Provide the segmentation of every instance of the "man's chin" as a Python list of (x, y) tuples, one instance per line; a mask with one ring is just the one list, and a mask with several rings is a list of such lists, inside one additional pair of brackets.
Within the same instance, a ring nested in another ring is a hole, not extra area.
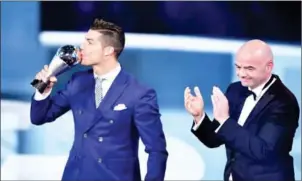
[(82, 61), (81, 60), (80, 65), (85, 66), (92, 66), (90, 64), (84, 61)]
[(90, 67), (92, 65), (80, 64), (81, 66), (86, 67)]
[(246, 82), (241, 81), (241, 85), (245, 87), (249, 87), (249, 84)]

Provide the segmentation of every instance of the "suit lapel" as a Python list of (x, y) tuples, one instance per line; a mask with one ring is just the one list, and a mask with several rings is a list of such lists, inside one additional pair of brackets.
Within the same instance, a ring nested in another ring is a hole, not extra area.
[(98, 108), (98, 110), (103, 111), (103, 112), (109, 109), (113, 110), (113, 107), (112, 107), (116, 101), (122, 94), (127, 84), (127, 80), (128, 78), (124, 71), (122, 69), (121, 71), (113, 82), (104, 98), (100, 104), (100, 105)]
[(127, 85), (128, 77), (124, 71), (122, 69), (115, 79), (107, 92), (107, 93), (97, 109), (95, 107), (94, 96), (95, 98), (94, 87), (93, 85), (92, 100), (88, 100), (93, 103), (89, 105), (93, 105), (95, 110), (95, 116), (91, 123), (90, 121), (89, 124), (85, 130), (86, 131), (88, 130), (97, 123), (97, 121), (101, 119), (106, 112), (108, 110), (112, 110), (113, 108), (113, 106), (117, 100), (122, 94)]
[(265, 93), (258, 102), (248, 117), (244, 125), (244, 127), (247, 127), (250, 122), (255, 119), (256, 116), (260, 114), (260, 113), (270, 102), (274, 97), (274, 95)]
[(96, 109), (95, 104), (95, 95), (94, 90), (95, 80), (94, 78), (92, 69), (90, 70), (89, 71), (88, 77), (89, 78), (85, 79), (85, 83), (83, 87), (82, 85), (82, 88), (85, 93), (87, 97), (86, 97), (87, 99), (87, 103), (86, 101), (87, 106), (84, 106), (89, 110), (93, 110), (93, 113)]
[(276, 80), (266, 92), (260, 99), (248, 117), (244, 125), (244, 127), (247, 127), (252, 120), (255, 120), (255, 117), (260, 114), (261, 111), (272, 101), (275, 96), (274, 92), (278, 91), (278, 87), (279, 87), (281, 83), (282, 85), (281, 81), (278, 76), (275, 76)]

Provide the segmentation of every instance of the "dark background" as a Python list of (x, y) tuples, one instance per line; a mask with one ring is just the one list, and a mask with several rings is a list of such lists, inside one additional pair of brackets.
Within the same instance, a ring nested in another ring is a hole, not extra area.
[(86, 31), (89, 27), (95, 17), (101, 17), (108, 21), (112, 21), (123, 27), (126, 32), (145, 33), (178, 34), (228, 38), (247, 39), (258, 38), (271, 41), (301, 44), (301, 2), (274, 2), (270, 1), (262, 2), (185, 2), (178, 1), (174, 2), (161, 2), (155, 1), (151, 2), (140, 2), (136, 1), (130, 2), (108, 2), (88, 2), (41, 2), (41, 30), (78, 31)]

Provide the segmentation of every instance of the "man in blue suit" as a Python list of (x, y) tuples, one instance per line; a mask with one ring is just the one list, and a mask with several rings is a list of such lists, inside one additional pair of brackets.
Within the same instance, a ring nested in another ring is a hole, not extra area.
[[(158, 106), (156, 92), (152, 89), (141, 84), (132, 76), (123, 70), (118, 62), (118, 58), (124, 48), (125, 42), (125, 36), (123, 30), (118, 26), (112, 23), (102, 20), (96, 19), (90, 28), (81, 47), (81, 64), (85, 66), (93, 66), (90, 70), (75, 73), (64, 89), (52, 96), (50, 96), (53, 84), (58, 80), (54, 77), (50, 78), (51, 83), (44, 93), (40, 94), (38, 91), (34, 94), (31, 105), (31, 122), (35, 125), (40, 125), (54, 121), (60, 116), (71, 110), (74, 118), (75, 130), (74, 141), (63, 174), (62, 180), (98, 180), (111, 181), (115, 180), (132, 181), (141, 181), (140, 167), (138, 155), (139, 138), (141, 138), (146, 147), (146, 151), (149, 155), (147, 165), (147, 173), (144, 180), (150, 180), (163, 181), (165, 176), (166, 165), (168, 154)], [(43, 70), (37, 74), (36, 79), (43, 79), (47, 73), (49, 67), (45, 66)]]
[(224, 180), (243, 181), (247, 181), (251, 180), (256, 181), (295, 181), (293, 159), (290, 153), (298, 124), (300, 108), (295, 97), (283, 83), (277, 75), (272, 74), (273, 64), (273, 55), (269, 46), (264, 42), (260, 40), (251, 40), (244, 44), (239, 50), (236, 57), (236, 73), (241, 81), (230, 84), (226, 91), (226, 96), (216, 85), (213, 89), (212, 99), (214, 120), (210, 121), (204, 110), (204, 105), (202, 97), (198, 87), (195, 87), (195, 97), (190, 93), (190, 89), (186, 87), (185, 94), (185, 106), (187, 110), (194, 118), (194, 122), (191, 130), (196, 137), (205, 145), (210, 148), (216, 148), (223, 144), (226, 146), (227, 160), (224, 175)]

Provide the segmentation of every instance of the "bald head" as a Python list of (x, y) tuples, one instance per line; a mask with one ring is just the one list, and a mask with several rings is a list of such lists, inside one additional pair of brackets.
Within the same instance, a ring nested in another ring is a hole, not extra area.
[[(263, 62), (264, 63), (268, 63), (269, 61), (273, 61), (273, 54), (271, 49), (268, 44), (263, 41), (256, 39), (255, 40), (251, 40), (243, 44), (238, 51), (237, 56), (249, 57), (253, 57), (254, 60), (259, 60)], [(259, 61), (258, 63), (260, 63)]]
[(255, 40), (251, 40), (243, 44), (239, 49), (236, 56), (236, 71), (237, 75), (241, 80), (242, 84), (249, 87), (254, 88), (266, 81), (271, 75), (273, 66), (273, 54), (271, 49), (268, 44), (267, 44), (263, 41), (256, 39)]

